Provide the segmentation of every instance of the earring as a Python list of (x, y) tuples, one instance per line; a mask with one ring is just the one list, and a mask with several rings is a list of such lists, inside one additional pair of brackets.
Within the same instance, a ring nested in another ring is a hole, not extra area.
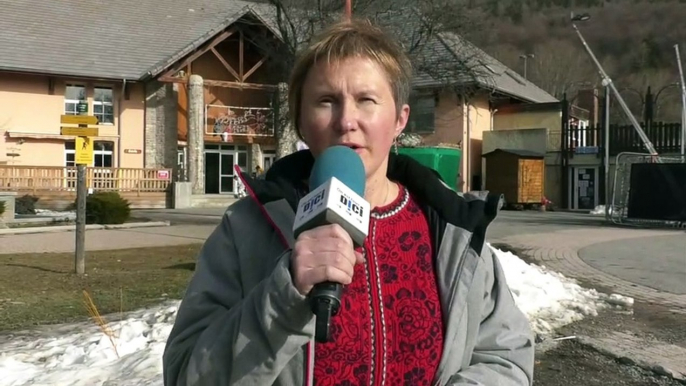
[(398, 155), (398, 141), (396, 136), (394, 139), (394, 146), (395, 154)]

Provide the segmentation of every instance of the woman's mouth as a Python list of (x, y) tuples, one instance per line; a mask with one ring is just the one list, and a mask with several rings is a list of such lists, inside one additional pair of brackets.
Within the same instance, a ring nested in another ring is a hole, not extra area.
[(363, 147), (357, 144), (351, 143), (345, 143), (340, 145), (344, 146), (349, 147), (357, 153), (359, 154), (362, 152), (363, 148)]

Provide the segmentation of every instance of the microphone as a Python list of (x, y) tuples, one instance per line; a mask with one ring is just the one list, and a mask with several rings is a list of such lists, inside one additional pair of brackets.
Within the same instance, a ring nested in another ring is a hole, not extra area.
[[(362, 160), (354, 150), (344, 146), (334, 146), (328, 148), (316, 159), (310, 175), (309, 184), (312, 190), (299, 202), (293, 227), (294, 234), (296, 238), (303, 232), (323, 225), (338, 224), (350, 235), (355, 247), (362, 246), (368, 233), (370, 212), (370, 204), (363, 199), (366, 177)], [(309, 295), (312, 312), (316, 315), (315, 338), (317, 342), (331, 342), (330, 329), (331, 317), (336, 315), (340, 308), (342, 284), (333, 282), (323, 282), (314, 286)]]

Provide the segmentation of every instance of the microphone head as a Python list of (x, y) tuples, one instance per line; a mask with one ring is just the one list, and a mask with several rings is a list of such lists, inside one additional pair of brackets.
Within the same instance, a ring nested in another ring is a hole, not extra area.
[(333, 146), (328, 148), (316, 158), (310, 176), (309, 183), (311, 188), (315, 188), (322, 185), (334, 176), (337, 179), (361, 197), (364, 197), (366, 179), (366, 175), (363, 162), (358, 154), (350, 148), (345, 146)]

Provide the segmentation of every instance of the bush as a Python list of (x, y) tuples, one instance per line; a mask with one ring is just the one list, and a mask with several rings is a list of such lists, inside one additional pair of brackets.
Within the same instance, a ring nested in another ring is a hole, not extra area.
[(39, 198), (35, 196), (29, 195), (28, 194), (23, 196), (16, 199), (15, 202), (15, 213), (21, 215), (35, 214), (36, 213), (35, 209), (35, 205)]
[(121, 224), (127, 221), (130, 217), (130, 205), (128, 201), (123, 198), (116, 192), (97, 192), (87, 196), (86, 202), (86, 224)]

